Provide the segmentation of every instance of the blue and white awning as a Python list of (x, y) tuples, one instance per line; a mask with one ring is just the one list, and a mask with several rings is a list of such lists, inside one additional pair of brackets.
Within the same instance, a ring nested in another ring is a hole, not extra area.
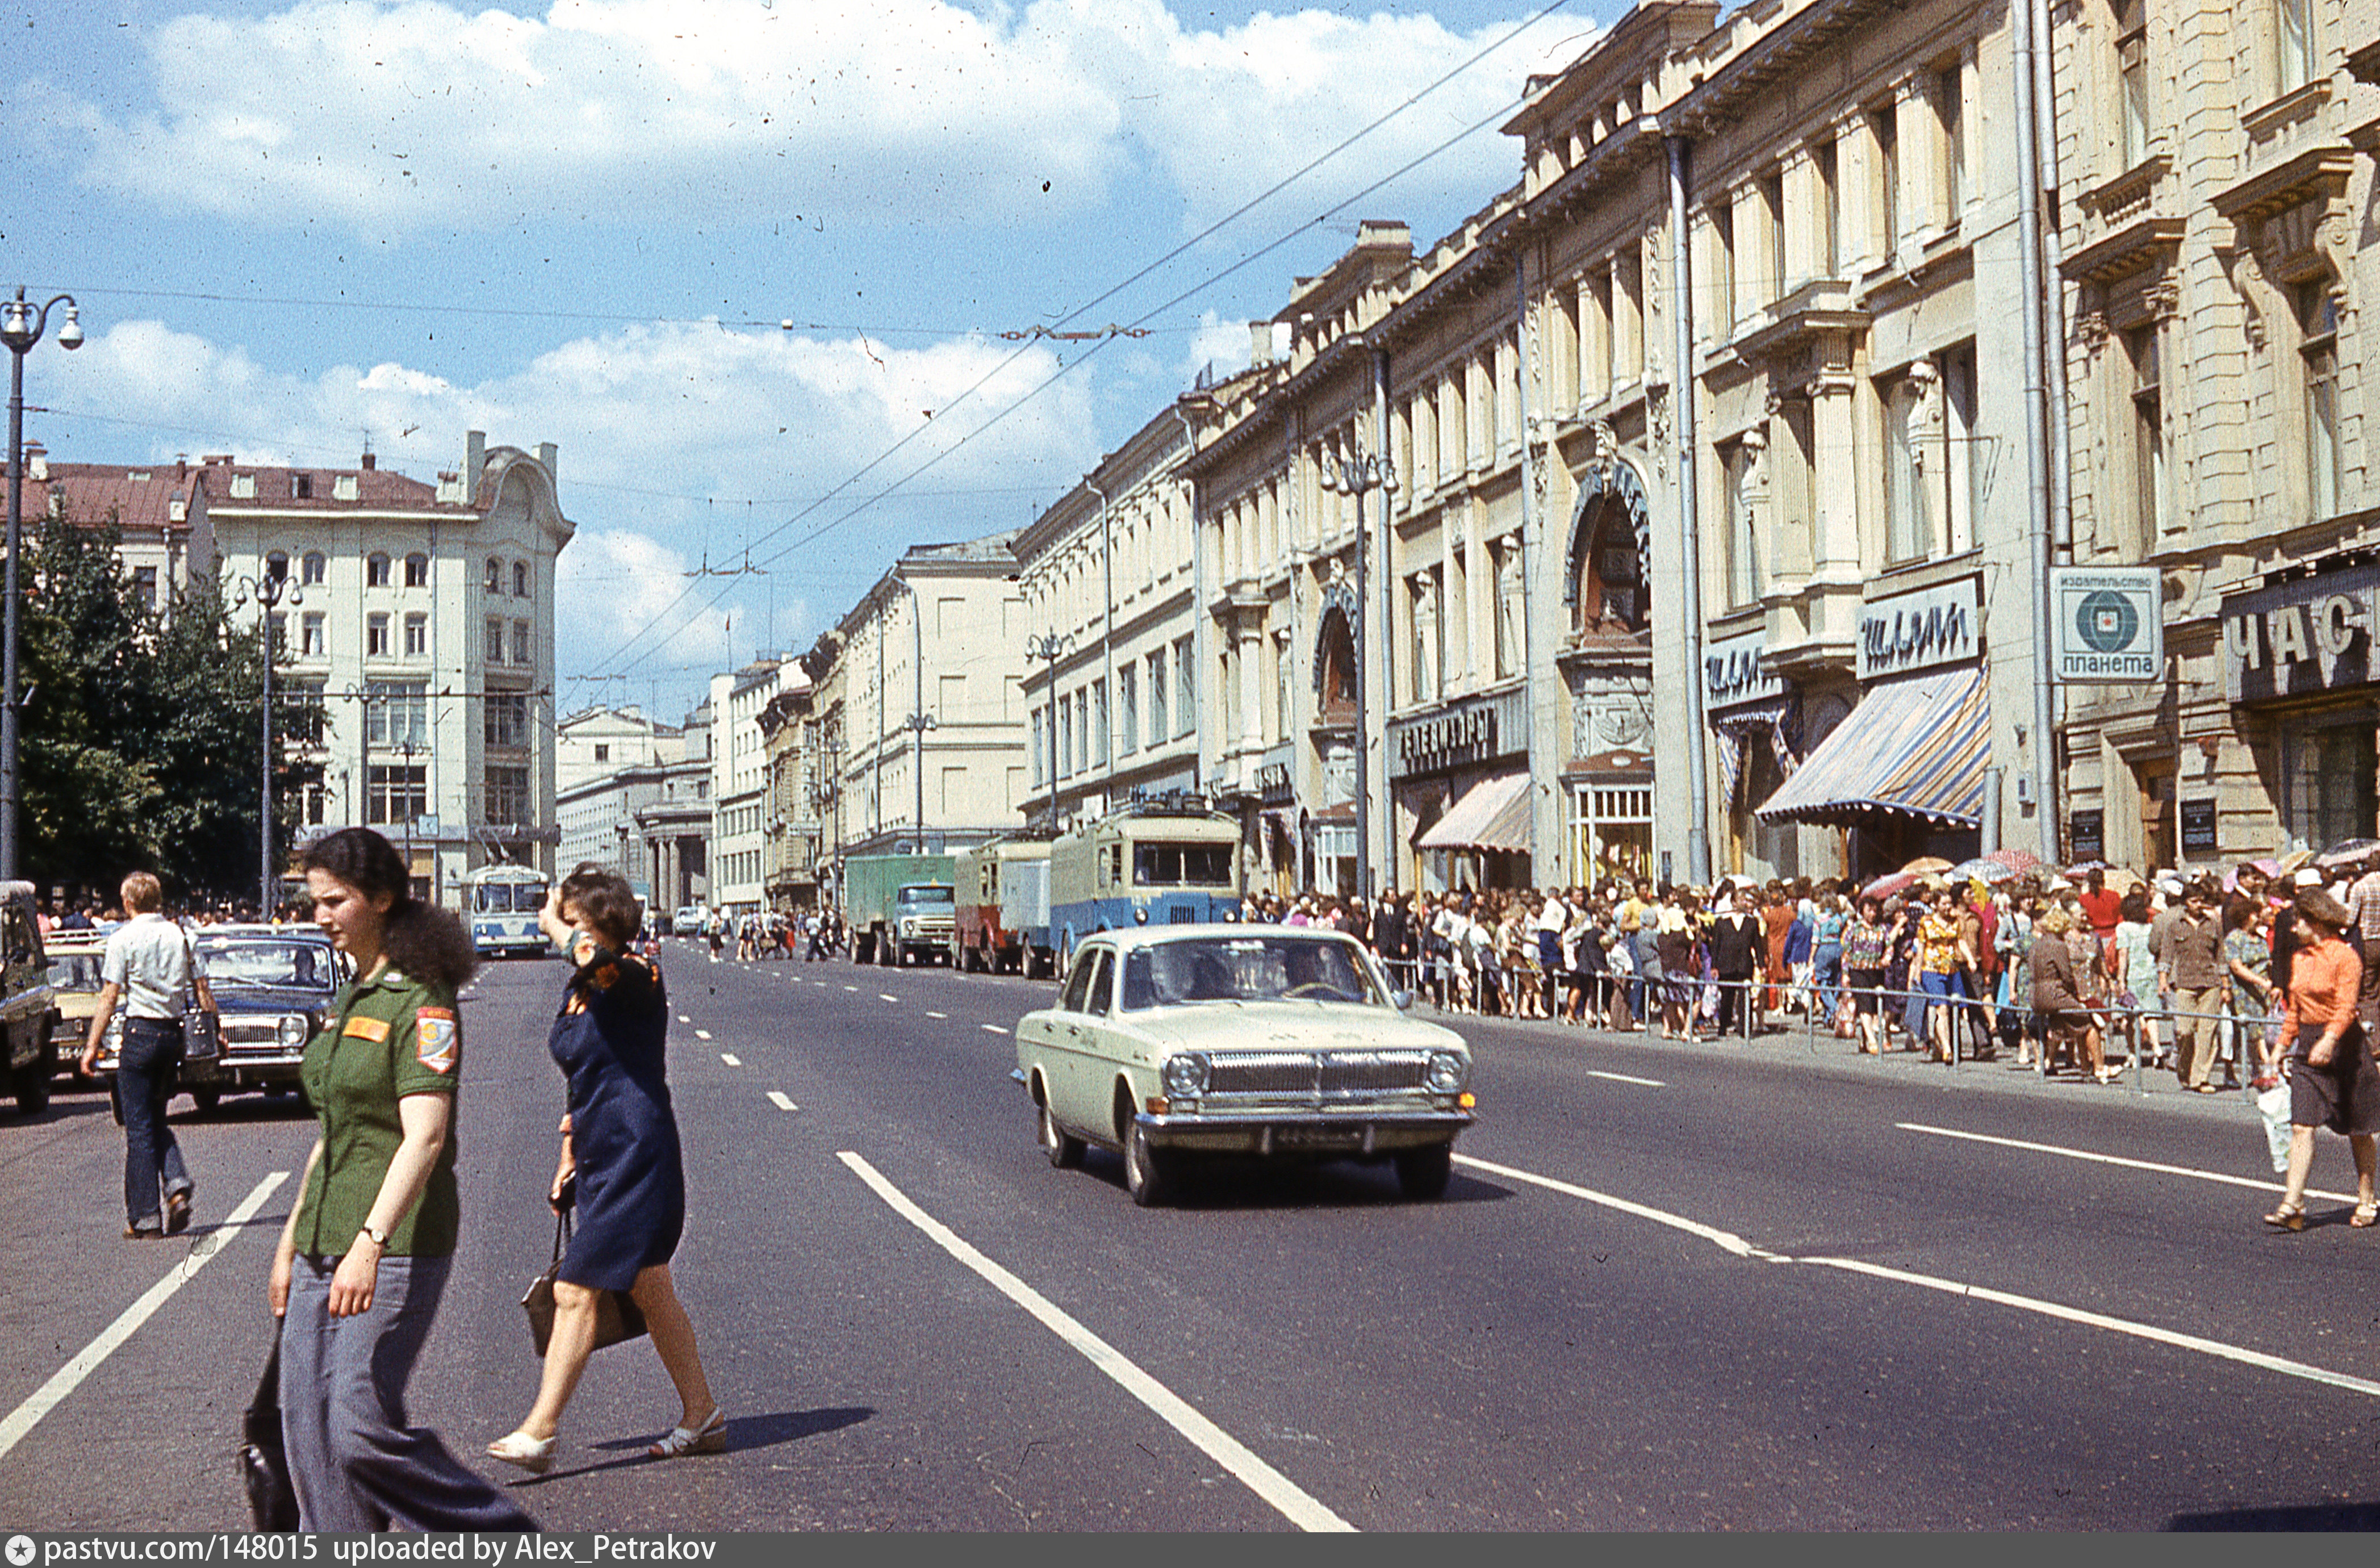
[(1852, 825), (1876, 814), (1896, 815), (1950, 827), (1972, 828), (1980, 825), (1990, 735), (1987, 687), (1981, 668), (1966, 668), (1905, 679), (1874, 687), (1755, 815), (1765, 821), (1799, 820)]

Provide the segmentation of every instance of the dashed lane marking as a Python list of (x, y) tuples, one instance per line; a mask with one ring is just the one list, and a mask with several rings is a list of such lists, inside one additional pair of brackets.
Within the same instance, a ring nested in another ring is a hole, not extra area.
[(1350, 1532), (1355, 1528), (1054, 1304), (926, 1212), (855, 1152), (842, 1151), (836, 1156), (900, 1216), (1038, 1321), (1289, 1520), (1306, 1531)]
[(983, 1030), (1004, 1036), (1010, 1032), (1007, 1028), (998, 1026), (986, 1024), (979, 1026)]
[(846, 992), (856, 993), (859, 990), (858, 986), (846, 984), (843, 988)]
[(690, 1026), (692, 1021), (689, 1015), (677, 1015), (677, 1022)]
[(1667, 1086), (1663, 1081), (1607, 1071), (1588, 1070), (1587, 1076), (1612, 1081), (1650, 1088), (1662, 1088)]
[(880, 1001), (898, 1004), (898, 998), (889, 993), (878, 993)]
[(767, 1092), (769, 1100), (780, 1110), (785, 1112), (794, 1112), (798, 1110), (798, 1106), (781, 1091), (771, 1090)]
[(946, 1020), (949, 1015), (940, 1012), (928, 1010), (925, 1015), (931, 1019), (941, 1020)]
[(698, 1039), (708, 1041), (713, 1038), (708, 1030), (698, 1028), (695, 1033)]
[(731, 1067), (740, 1067), (742, 1064), (739, 1057), (735, 1054), (722, 1052), (721, 1059), (723, 1064)]
[(48, 1413), (65, 1399), (211, 1260), (233, 1243), (268, 1198), (288, 1178), (287, 1171), (268, 1173), (212, 1233), (194, 1239), (173, 1269), (130, 1305), (93, 1340), (0, 1422), (0, 1457), (5, 1457)]

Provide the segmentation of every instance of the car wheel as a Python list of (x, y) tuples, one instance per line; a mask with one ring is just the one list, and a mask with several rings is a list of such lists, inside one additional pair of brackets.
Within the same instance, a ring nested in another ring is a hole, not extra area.
[(1442, 1197), (1449, 1184), (1451, 1172), (1451, 1145), (1448, 1144), (1404, 1151), (1395, 1156), (1395, 1168), (1401, 1188), (1406, 1197), (1419, 1201), (1433, 1201)]
[(1135, 1121), (1125, 1136), (1123, 1153), (1126, 1187), (1135, 1204), (1143, 1208), (1161, 1205), (1172, 1197), (1176, 1174), (1172, 1160), (1150, 1145), (1145, 1125)]
[(1038, 1139), (1052, 1168), (1066, 1170), (1079, 1167), (1085, 1156), (1086, 1147), (1083, 1141), (1068, 1134), (1059, 1126), (1046, 1102), (1037, 1106)]
[(50, 1099), (53, 1061), (45, 1051), (33, 1062), (15, 1071), (11, 1087), (18, 1110), (27, 1116), (41, 1114), (46, 1108)]
[(193, 1088), (188, 1091), (198, 1112), (203, 1114), (212, 1114), (220, 1103), (220, 1090), (211, 1088)]

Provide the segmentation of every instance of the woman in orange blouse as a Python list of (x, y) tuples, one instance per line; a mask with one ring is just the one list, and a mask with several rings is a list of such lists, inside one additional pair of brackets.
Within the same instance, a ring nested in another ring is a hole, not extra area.
[(2380, 1214), (2374, 1193), (2375, 1132), (2380, 1132), (2380, 1071), (2357, 1015), (2362, 964), (2340, 933), (2352, 917), (2337, 899), (2319, 887), (2301, 890), (2295, 903), (2301, 942), (2292, 963), (2277, 1047), (2285, 1056), (2291, 1094), (2291, 1136), (2284, 1197), (2279, 1208), (2264, 1217), (2266, 1223), (2296, 1233), (2304, 1227), (2303, 1196), (2311, 1167), (2315, 1128), (2323, 1125), (2349, 1136), (2358, 1175), (2358, 1201), (2349, 1222), (2359, 1229), (2372, 1227)]

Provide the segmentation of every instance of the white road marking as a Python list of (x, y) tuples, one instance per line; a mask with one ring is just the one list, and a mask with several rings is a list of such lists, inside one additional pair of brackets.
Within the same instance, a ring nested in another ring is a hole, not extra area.
[(690, 1026), (692, 1021), (689, 1015), (677, 1015), (677, 1022)]
[(171, 1270), (149, 1289), (0, 1423), (0, 1457), (4, 1457), (54, 1408), (63, 1401), (212, 1258), (227, 1248), (273, 1192), (287, 1179), (289, 1173), (281, 1171), (268, 1173), (211, 1234), (197, 1239)]
[(771, 1090), (767, 1092), (770, 1100), (780, 1111), (790, 1112), (797, 1111), (799, 1106), (780, 1091)]
[(743, 1064), (736, 1054), (722, 1052), (721, 1059), (723, 1064), (731, 1067), (739, 1067)]
[(1588, 1076), (1609, 1080), (1644, 1087), (1656, 1088), (1667, 1087), (1663, 1081), (1607, 1071), (1588, 1070)]
[[(2105, 1154), (2098, 1152), (1916, 1124), (1896, 1124), (1902, 1130), (2162, 1173), (2183, 1176), (2264, 1192), (2285, 1192), (2281, 1182), (2242, 1177), (2228, 1173)], [(2354, 1194), (2309, 1190), (2308, 1196), (2353, 1203)]]
[(858, 986), (846, 984), (842, 988), (847, 992), (856, 993), (859, 990)]
[(708, 1030), (698, 1028), (695, 1033), (698, 1039), (708, 1041), (713, 1038)]
[(2349, 1391), (2380, 1396), (2380, 1383), (2252, 1350), (2057, 1303), (1857, 1259), (1779, 1254), (1753, 1246), (1732, 1234), (1686, 1218), (1558, 1180), (1458, 1154), (1457, 1162), (1631, 1214), (1706, 1239), (1738, 1257), (1767, 1262), (1824, 1267), (1919, 1286), (2161, 1343)]
[(979, 1026), (985, 1031), (1006, 1036), (1010, 1031), (1002, 1027), (986, 1024)]
[(898, 1214), (1046, 1327), (1300, 1528), (1309, 1531), (1352, 1532), (1353, 1526), (1041, 1295), (923, 1210), (854, 1151), (841, 1151), (837, 1157)]
[(940, 1020), (946, 1020), (948, 1015), (944, 1013), (929, 1010), (925, 1015), (930, 1018)]
[(878, 993), (880, 1000), (887, 1003), (897, 1003), (898, 998), (888, 993)]

